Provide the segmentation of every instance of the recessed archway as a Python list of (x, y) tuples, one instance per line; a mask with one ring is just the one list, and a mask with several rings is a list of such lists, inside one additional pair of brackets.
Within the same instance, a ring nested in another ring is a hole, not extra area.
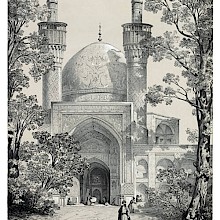
[(160, 160), (159, 160), (156, 167), (157, 173), (161, 168), (161, 170), (168, 169), (170, 167), (174, 167), (173, 163), (170, 159), (164, 158)]
[(156, 144), (173, 144), (174, 142), (174, 132), (173, 128), (169, 125), (165, 123), (161, 123), (157, 126), (155, 135), (156, 140)]
[(144, 159), (140, 159), (142, 160), (139, 160), (137, 165), (136, 168), (136, 178), (148, 178), (148, 165), (146, 160)]
[[(83, 201), (85, 205), (86, 204), (89, 198), (92, 197), (96, 197), (97, 201), (95, 202), (99, 203), (108, 202), (110, 201), (110, 171), (108, 167), (102, 162), (97, 159), (96, 162), (91, 162), (90, 164), (90, 168), (84, 173), (83, 177), (81, 177), (80, 181), (81, 201)], [(93, 160), (90, 161), (94, 161), (94, 158)]]
[[(119, 183), (123, 172), (121, 172), (122, 166), (121, 159), (121, 139), (111, 126), (108, 125), (108, 123), (98, 119), (98, 118), (91, 117), (91, 118), (86, 119), (80, 123), (70, 132), (79, 142), (81, 146), (81, 151), (78, 152), (84, 157), (87, 158), (90, 165), (90, 169), (86, 171), (84, 175), (80, 181), (80, 192), (81, 202), (86, 203), (89, 196), (96, 196), (98, 204), (104, 201), (112, 202), (110, 201), (118, 195), (119, 188), (118, 190), (119, 184), (113, 185), (110, 183), (113, 181)], [(110, 176), (115, 178), (111, 179), (110, 180)]]
[(143, 202), (147, 201), (147, 194), (146, 193), (147, 187), (144, 183), (140, 183), (137, 187), (137, 194), (140, 200)]

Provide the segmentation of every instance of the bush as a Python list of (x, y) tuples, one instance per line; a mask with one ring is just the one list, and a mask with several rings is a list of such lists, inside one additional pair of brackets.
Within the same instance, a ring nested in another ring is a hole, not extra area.
[(37, 212), (44, 215), (53, 215), (55, 213), (55, 209), (59, 207), (56, 204), (55, 206), (54, 200), (48, 199), (41, 197), (40, 198), (36, 204), (35, 207), (36, 212)]
[(12, 207), (16, 207), (17, 210), (33, 213), (38, 213), (44, 215), (53, 215), (58, 206), (54, 204), (54, 201), (48, 196), (48, 192), (47, 192), (40, 190), (40, 187), (33, 182), (32, 182), (20, 176), (19, 177), (15, 179), (13, 178), (9, 178), (8, 185), (8, 194), (9, 212), (13, 211), (15, 210), (10, 209), (10, 205)]
[(182, 211), (176, 206), (176, 203), (172, 196), (169, 197), (166, 193), (156, 191), (153, 189), (148, 189), (147, 192), (148, 197), (149, 207), (154, 209), (160, 217), (162, 217), (163, 220), (177, 220), (181, 219), (182, 215)]
[(146, 193), (147, 193), (148, 197), (149, 205), (157, 210), (158, 214), (162, 217), (163, 220), (171, 220), (176, 219), (174, 220), (182, 219), (183, 213), (187, 210), (190, 200), (190, 193), (192, 186), (187, 180), (187, 176), (186, 172), (182, 169), (178, 170), (170, 167), (166, 170), (159, 170), (159, 174), (157, 175), (157, 179), (161, 182), (162, 188), (157, 190), (153, 189), (147, 189)]

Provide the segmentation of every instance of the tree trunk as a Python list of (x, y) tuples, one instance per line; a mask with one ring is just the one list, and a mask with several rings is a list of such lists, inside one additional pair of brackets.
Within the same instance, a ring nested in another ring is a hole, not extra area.
[(188, 220), (201, 220), (205, 219), (203, 215), (203, 211), (205, 206), (207, 192), (209, 180), (211, 175), (211, 158), (210, 135), (208, 131), (210, 124), (210, 112), (208, 111), (204, 111), (204, 112), (200, 114), (198, 123), (199, 129), (199, 138), (198, 143), (197, 158), (196, 171), (197, 169), (196, 175), (196, 179), (195, 186), (191, 202), (189, 207), (185, 214), (184, 213), (183, 219)]
[(11, 139), (9, 143), (8, 141), (8, 177), (13, 178), (17, 178), (19, 175), (19, 169), (18, 165), (19, 161), (19, 151), (21, 143), (21, 140), (23, 136), (24, 130), (24, 128), (20, 128), (22, 129), (17, 129), (10, 137)]
[[(19, 175), (19, 169), (18, 165), (19, 159), (19, 153), (18, 155), (19, 151), (20, 143), (21, 142), (15, 143), (14, 144), (12, 140), (8, 140), (8, 177), (11, 178), (17, 178)], [(10, 137), (9, 139), (11, 139)]]
[(14, 93), (13, 90), (10, 85), (9, 80), (10, 80), (8, 77), (8, 100), (9, 102), (12, 98)]

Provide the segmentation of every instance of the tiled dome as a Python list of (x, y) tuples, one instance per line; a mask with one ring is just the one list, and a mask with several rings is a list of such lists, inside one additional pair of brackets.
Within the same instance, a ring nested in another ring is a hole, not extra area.
[(84, 48), (77, 53), (68, 61), (63, 70), (62, 75), (62, 97), (63, 101), (73, 101), (78, 102), (83, 101), (126, 101), (127, 85), (127, 72), (125, 56), (121, 51), (109, 44), (101, 42), (97, 42), (89, 45)]

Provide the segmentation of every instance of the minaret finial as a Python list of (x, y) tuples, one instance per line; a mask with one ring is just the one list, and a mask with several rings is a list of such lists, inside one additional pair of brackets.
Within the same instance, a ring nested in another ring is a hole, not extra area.
[(102, 41), (102, 37), (101, 28), (101, 23), (99, 23), (99, 32), (98, 36), (99, 34), (98, 41), (101, 42)]
[(131, 1), (132, 5), (132, 23), (142, 23), (142, 12), (143, 4), (143, 0), (133, 0)]
[(47, 0), (47, 6), (50, 12), (50, 15), (48, 17), (48, 21), (50, 22), (54, 22), (58, 21), (58, 0)]

